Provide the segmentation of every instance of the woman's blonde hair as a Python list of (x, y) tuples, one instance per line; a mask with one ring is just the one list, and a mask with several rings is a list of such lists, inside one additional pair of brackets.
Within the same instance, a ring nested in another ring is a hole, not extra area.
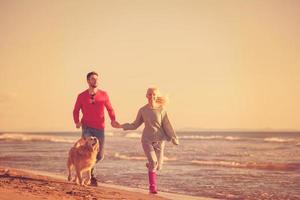
[(157, 93), (156, 103), (161, 106), (163, 107), (164, 106), (169, 102), (169, 98), (166, 96), (162, 96), (160, 92), (159, 88), (155, 87), (149, 87), (147, 90), (147, 94), (151, 91), (156, 91)]

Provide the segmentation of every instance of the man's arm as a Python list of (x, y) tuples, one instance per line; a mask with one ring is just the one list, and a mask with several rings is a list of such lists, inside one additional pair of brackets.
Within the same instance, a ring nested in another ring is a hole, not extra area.
[(81, 126), (81, 124), (79, 118), (79, 114), (81, 107), (81, 103), (80, 96), (78, 95), (73, 111), (73, 119), (76, 125), (76, 128), (80, 128)]
[(108, 112), (109, 116), (111, 120), (111, 123), (112, 127), (117, 128), (119, 128), (119, 124), (120, 123), (116, 122), (116, 118), (114, 110), (112, 107), (108, 94), (106, 92), (106, 98), (105, 105), (106, 109)]

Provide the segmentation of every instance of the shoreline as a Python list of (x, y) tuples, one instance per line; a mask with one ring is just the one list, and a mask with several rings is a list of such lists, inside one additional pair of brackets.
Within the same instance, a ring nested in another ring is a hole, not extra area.
[(213, 200), (213, 198), (200, 197), (177, 194), (173, 193), (161, 192), (155, 195), (149, 194), (147, 190), (136, 188), (131, 188), (124, 186), (100, 183), (98, 187), (85, 187), (76, 185), (72, 182), (68, 182), (64, 176), (54, 174), (47, 172), (36, 171), (30, 170), (16, 169), (9, 167), (0, 166), (0, 200), (17, 199), (21, 198), (24, 200), (28, 200), (47, 199), (51, 200), (62, 199), (90, 199), (94, 200), (99, 199), (113, 199), (132, 200), (151, 199), (164, 200), (168, 199), (179, 200)]

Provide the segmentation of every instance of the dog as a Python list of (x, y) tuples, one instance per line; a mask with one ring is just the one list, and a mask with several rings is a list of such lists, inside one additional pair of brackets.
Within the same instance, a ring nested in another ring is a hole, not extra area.
[[(99, 142), (97, 138), (92, 136), (88, 136), (90, 137), (83, 137), (79, 139), (69, 151), (69, 156), (67, 161), (68, 175), (68, 181), (71, 181), (72, 177), (72, 170), (74, 169), (76, 173), (74, 181), (78, 184), (78, 180), (80, 185), (85, 186), (90, 184), (91, 178), (91, 170), (95, 164), (96, 163), (96, 159), (99, 149)], [(87, 180), (83, 181), (83, 173), (87, 171)]]

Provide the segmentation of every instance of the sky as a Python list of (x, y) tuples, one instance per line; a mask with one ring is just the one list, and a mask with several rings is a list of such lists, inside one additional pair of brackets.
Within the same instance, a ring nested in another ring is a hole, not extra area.
[[(139, 108), (147, 103), (145, 94), (148, 87), (154, 85), (160, 88), (162, 93), (168, 96), (170, 101), (166, 108), (175, 129), (245, 129), (300, 130), (300, 8), (300, 0), (253, 0), (249, 1), (233, 0), (146, 0), (142, 1), (134, 0), (87, 0), (51, 0), (46, 1), (32, 0), (21, 1), (13, 0), (0, 0), (0, 131), (76, 131), (72, 116), (72, 111), (77, 95), (87, 88), (86, 74), (92, 70), (100, 74), (100, 88), (108, 92), (117, 116), (117, 120), (121, 123), (133, 121)], [(110, 129), (110, 119), (106, 117), (107, 128)]]

